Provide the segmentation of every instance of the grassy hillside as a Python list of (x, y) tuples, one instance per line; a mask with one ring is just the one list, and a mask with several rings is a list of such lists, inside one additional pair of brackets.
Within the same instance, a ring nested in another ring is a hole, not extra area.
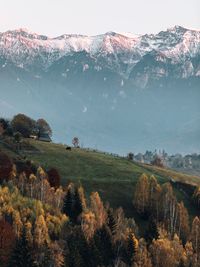
[[(27, 158), (33, 160), (36, 164), (41, 165), (46, 169), (53, 167), (58, 169), (62, 177), (62, 185), (66, 185), (70, 181), (81, 183), (84, 187), (88, 196), (91, 191), (98, 191), (103, 199), (110, 202), (113, 207), (117, 207), (121, 206), (125, 209), (127, 216), (132, 216), (134, 212), (132, 206), (132, 201), (135, 183), (136, 183), (139, 176), (143, 173), (155, 175), (160, 183), (168, 181), (172, 178), (176, 180), (200, 185), (200, 178), (195, 176), (191, 176), (166, 169), (157, 168), (149, 165), (139, 164), (120, 157), (114, 157), (107, 154), (79, 149), (66, 150), (65, 146), (58, 144), (48, 143), (31, 140), (29, 140), (30, 144), (36, 148), (39, 152), (29, 153), (23, 153)], [(195, 213), (192, 207), (181, 191), (176, 191), (177, 197), (185, 202), (186, 206), (190, 209), (191, 213)], [(14, 156), (14, 152), (7, 150), (7, 152)]]

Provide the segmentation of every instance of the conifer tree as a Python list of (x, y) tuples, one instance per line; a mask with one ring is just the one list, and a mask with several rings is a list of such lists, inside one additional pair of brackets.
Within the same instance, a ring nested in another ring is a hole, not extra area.
[(145, 235), (146, 239), (150, 244), (154, 238), (155, 240), (159, 238), (159, 232), (157, 226), (157, 225), (154, 219), (150, 219), (147, 230)]
[(73, 211), (73, 215), (72, 217), (74, 222), (77, 222), (79, 215), (82, 213), (83, 209), (82, 202), (79, 194), (79, 190), (76, 186), (74, 194), (74, 204)]
[(89, 243), (89, 251), (91, 267), (95, 267), (100, 266), (98, 265), (102, 262), (101, 255), (101, 254), (97, 247), (93, 238), (92, 238)]
[(74, 199), (74, 195), (72, 191), (72, 187), (71, 184), (68, 188), (68, 190), (64, 198), (63, 209), (63, 213), (66, 214), (71, 220), (73, 217), (73, 213)]
[(114, 258), (114, 254), (112, 242), (112, 238), (111, 233), (107, 225), (103, 225), (101, 228), (97, 229), (96, 233), (94, 235), (94, 242), (96, 247), (100, 254), (100, 262), (97, 264), (99, 265), (108, 266), (113, 263)]
[(126, 247), (123, 249), (122, 254), (122, 260), (127, 264), (130, 266), (133, 264), (135, 255), (136, 255), (138, 247), (138, 240), (136, 239), (134, 234), (133, 233), (129, 233), (129, 235), (126, 241)]
[(12, 254), (10, 262), (8, 266), (11, 267), (36, 267), (36, 263), (34, 261), (31, 253), (31, 249), (28, 243), (26, 236), (26, 232), (25, 227), (23, 227), (21, 236), (20, 236), (16, 242), (16, 244)]
[(71, 184), (68, 188), (67, 194), (65, 195), (63, 207), (63, 211), (70, 219), (73, 223), (77, 223), (78, 221), (78, 219), (83, 210), (85, 209), (86, 205), (84, 197), (84, 191), (79, 188), (75, 187)]
[(48, 244), (47, 243), (46, 241), (45, 244), (44, 244), (38, 249), (37, 254), (37, 265), (38, 267), (51, 266), (52, 258), (52, 253), (50, 248)]
[(185, 264), (183, 259), (181, 259), (179, 264), (178, 267), (185, 267)]
[(109, 208), (107, 211), (107, 224), (110, 230), (112, 235), (114, 235), (116, 231), (116, 221), (113, 213), (113, 209)]
[(128, 240), (127, 251), (128, 259), (130, 266), (131, 264), (134, 260), (134, 257), (137, 251), (138, 245), (138, 240), (136, 239), (134, 234), (130, 233)]
[(92, 267), (90, 263), (89, 250), (88, 244), (87, 243), (80, 226), (75, 226), (70, 229), (69, 228), (69, 232), (66, 238), (65, 256), (65, 262), (66, 266), (73, 267), (86, 267), (84, 266)]

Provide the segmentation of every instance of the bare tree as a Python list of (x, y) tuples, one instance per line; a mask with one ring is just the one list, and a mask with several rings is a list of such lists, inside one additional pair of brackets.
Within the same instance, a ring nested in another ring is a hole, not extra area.
[(77, 148), (78, 146), (79, 148), (79, 138), (78, 137), (74, 137), (72, 140), (72, 142), (73, 146)]

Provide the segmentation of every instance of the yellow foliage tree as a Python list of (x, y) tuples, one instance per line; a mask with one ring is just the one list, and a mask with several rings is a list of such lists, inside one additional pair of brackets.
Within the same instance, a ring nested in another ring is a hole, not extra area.
[(34, 242), (37, 247), (39, 247), (47, 243), (49, 243), (49, 238), (48, 229), (43, 215), (40, 215), (36, 220), (35, 224), (34, 235)]
[(107, 214), (102, 201), (101, 200), (100, 196), (99, 196), (98, 192), (93, 192), (90, 197), (91, 203), (91, 210), (95, 216), (96, 220), (96, 229), (101, 228), (104, 223), (105, 223), (107, 218)]
[(147, 211), (149, 204), (149, 180), (146, 174), (142, 174), (139, 179), (136, 185), (134, 197), (134, 199), (133, 203), (138, 213), (145, 214)]

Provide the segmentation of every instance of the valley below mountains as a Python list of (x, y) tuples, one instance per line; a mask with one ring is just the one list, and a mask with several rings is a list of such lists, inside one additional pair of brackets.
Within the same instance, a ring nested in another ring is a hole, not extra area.
[(45, 117), (52, 126), (54, 134), (53, 138), (55, 142), (70, 143), (74, 136), (78, 136), (82, 146), (95, 148), (106, 151), (122, 154), (129, 152), (142, 152), (159, 148), (164, 149), (169, 153), (191, 153), (200, 151), (200, 109), (199, 105), (200, 95), (200, 31), (185, 29), (179, 25), (156, 34), (137, 35), (109, 32), (98, 36), (64, 35), (54, 38), (36, 34), (23, 29), (0, 33), (0, 115), (9, 118), (18, 113), (24, 113), (34, 118)]

